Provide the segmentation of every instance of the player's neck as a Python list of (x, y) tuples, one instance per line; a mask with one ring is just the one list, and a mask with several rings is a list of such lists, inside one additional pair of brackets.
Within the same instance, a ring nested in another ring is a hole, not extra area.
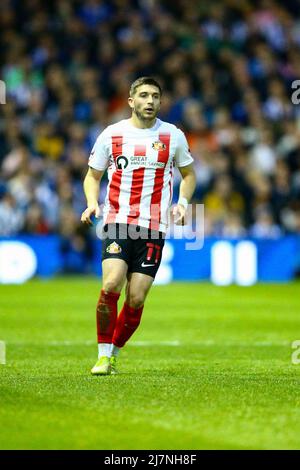
[(134, 113), (129, 120), (129, 123), (135, 127), (141, 129), (146, 129), (151, 128), (155, 125), (156, 119), (156, 117), (150, 121), (151, 120), (142, 120), (138, 118)]

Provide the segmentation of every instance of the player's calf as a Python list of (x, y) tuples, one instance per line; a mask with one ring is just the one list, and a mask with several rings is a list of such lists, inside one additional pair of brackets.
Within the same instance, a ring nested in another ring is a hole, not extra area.
[(115, 328), (117, 317), (117, 304), (120, 294), (112, 292), (108, 292), (102, 289), (100, 295), (97, 305), (96, 313), (97, 323), (97, 328), (98, 344), (105, 343), (111, 343), (113, 334)]
[(113, 341), (112, 339), (113, 344), (119, 348), (123, 347), (138, 327), (140, 323), (141, 318), (144, 306), (142, 306), (136, 309), (136, 308), (130, 306), (125, 302), (122, 310), (117, 320), (115, 331), (113, 337)]

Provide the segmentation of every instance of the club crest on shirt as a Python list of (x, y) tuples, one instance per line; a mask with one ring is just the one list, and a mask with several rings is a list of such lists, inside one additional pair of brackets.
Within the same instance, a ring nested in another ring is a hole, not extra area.
[(116, 242), (112, 242), (106, 249), (106, 252), (110, 254), (116, 254), (121, 253), (122, 249)]
[(166, 148), (166, 146), (163, 142), (159, 141), (156, 141), (152, 143), (152, 148), (158, 151), (163, 150), (167, 149)]

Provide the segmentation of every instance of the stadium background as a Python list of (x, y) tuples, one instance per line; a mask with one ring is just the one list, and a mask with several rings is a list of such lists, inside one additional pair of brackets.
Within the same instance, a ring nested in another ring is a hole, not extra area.
[[(19, 234), (36, 235), (59, 234), (61, 262), (57, 272), (80, 273), (93, 272), (92, 264), (95, 233), (80, 225), (80, 215), (86, 206), (82, 186), (90, 150), (97, 136), (108, 124), (129, 116), (127, 100), (129, 86), (137, 76), (154, 75), (162, 83), (164, 94), (160, 117), (179, 126), (186, 133), (195, 162), (197, 187), (193, 202), (205, 203), (205, 235), (237, 239), (247, 237), (277, 239), (285, 234), (300, 234), (300, 106), (292, 103), (292, 82), (300, 77), (300, 43), (299, 2), (290, 0), (283, 4), (269, 0), (258, 2), (229, 0), (222, 2), (162, 1), (54, 1), (47, 3), (36, 0), (22, 1), (6, 1), (2, 1), (1, 27), (1, 78), (6, 83), (7, 103), (0, 108), (0, 237), (14, 237)], [(293, 266), (293, 274), (300, 270), (299, 254)], [(179, 174), (176, 176), (174, 202), (178, 196)], [(107, 182), (102, 187), (102, 202)]]

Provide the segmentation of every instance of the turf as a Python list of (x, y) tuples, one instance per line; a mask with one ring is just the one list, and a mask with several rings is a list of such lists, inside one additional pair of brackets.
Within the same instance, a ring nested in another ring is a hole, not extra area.
[(96, 359), (94, 306), (99, 292), (99, 280), (87, 278), (67, 278), (48, 281), (34, 281), (21, 286), (0, 286), (0, 339), (7, 343), (7, 365), (0, 365), (0, 449), (7, 449), (255, 449), (300, 449), (299, 423), (300, 419), (300, 365), (293, 365), (291, 342), (300, 339), (300, 308), (299, 283), (284, 285), (259, 285), (249, 288), (230, 287), (222, 288), (206, 284), (177, 284), (153, 287), (148, 298), (141, 326), (122, 353), (119, 362), (120, 375), (107, 377), (92, 377), (89, 372)]

